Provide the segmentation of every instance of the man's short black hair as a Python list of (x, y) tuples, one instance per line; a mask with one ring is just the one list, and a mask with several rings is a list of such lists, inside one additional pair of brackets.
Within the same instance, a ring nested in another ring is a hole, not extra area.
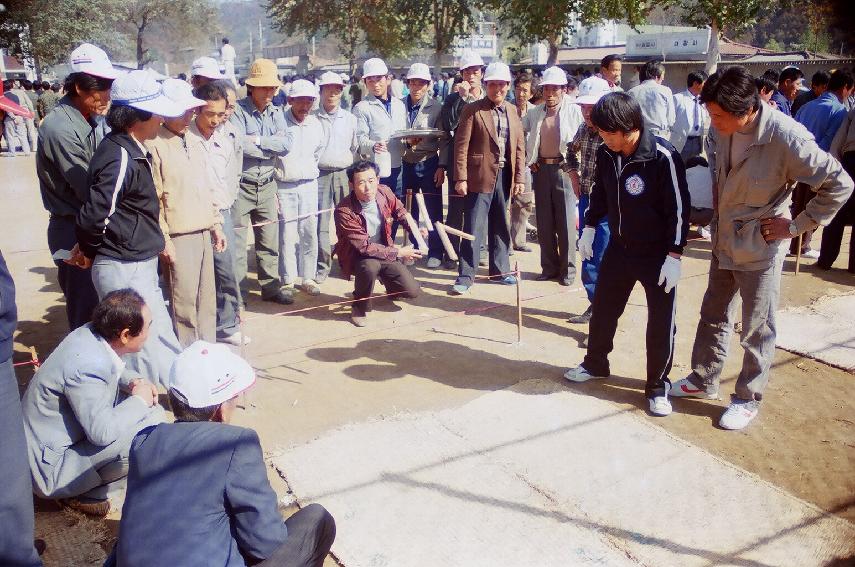
[(524, 71), (520, 71), (514, 81), (514, 85), (521, 83), (532, 83), (534, 78), (531, 73)]
[(732, 66), (723, 71), (713, 73), (705, 83), (700, 96), (701, 102), (706, 104), (715, 103), (725, 111), (738, 117), (742, 117), (759, 108), (761, 104), (754, 78), (743, 66)]
[(61, 85), (58, 83), (56, 82), (51, 85), (50, 86), (51, 90), (55, 92), (59, 92), (61, 88)]
[(765, 76), (755, 78), (755, 84), (759, 93), (761, 94), (765, 91), (766, 92), (773, 92), (777, 89), (777, 84), (773, 82), (770, 78)]
[(591, 119), (594, 125), (600, 130), (610, 133), (620, 132), (625, 134), (635, 131), (641, 131), (643, 124), (643, 118), (640, 106), (633, 97), (623, 92), (614, 92), (603, 96), (595, 105), (591, 115)]
[(611, 54), (602, 58), (600, 65), (601, 68), (608, 68), (612, 62), (617, 61), (622, 61), (622, 57), (618, 54)]
[(828, 90), (834, 92), (844, 87), (848, 88), (852, 88), (853, 84), (853, 75), (844, 70), (836, 70), (831, 75), (828, 84)]
[(697, 70), (689, 73), (687, 77), (687, 87), (691, 87), (698, 83), (703, 83), (707, 80), (708, 76), (705, 72), (701, 70)]
[(168, 391), (168, 400), (176, 422), (201, 422), (212, 421), (220, 405), (215, 405), (202, 408), (194, 408), (190, 406), (181, 394), (170, 388)]
[(131, 335), (135, 337), (142, 333), (144, 321), (142, 310), (145, 303), (141, 295), (130, 287), (109, 292), (104, 298), (94, 309), (92, 315), (92, 328), (95, 333), (109, 342), (119, 338), (123, 330), (128, 329)]
[(21, 81), (21, 84), (24, 90), (31, 90), (33, 87), (33, 82), (25, 79), (26, 80)]
[(14, 80), (10, 79), (8, 79), (3, 81), (3, 87), (4, 91), (8, 92), (14, 88)]
[(665, 70), (661, 60), (655, 59), (645, 62), (639, 73), (639, 79), (642, 81), (653, 79), (658, 79), (664, 76)]
[(567, 76), (567, 83), (565, 87), (566, 90), (569, 91), (573, 90), (577, 88), (578, 88), (578, 84), (579, 84), (575, 77), (571, 76)]
[(347, 176), (350, 182), (354, 181), (355, 174), (373, 169), (375, 173), (379, 178), (379, 168), (375, 162), (368, 160), (359, 160), (347, 169)]
[(762, 76), (771, 80), (777, 85), (779, 81), (780, 73), (774, 69), (769, 68), (765, 71)]
[(227, 100), (227, 93), (219, 83), (219, 81), (215, 81), (193, 89), (193, 96), (204, 101), (210, 101)]
[(107, 123), (113, 131), (125, 133), (138, 122), (143, 122), (149, 120), (154, 115), (150, 112), (140, 110), (130, 106), (112, 104), (109, 109), (106, 118)]
[(51, 87), (50, 83), (46, 81), (42, 81), (41, 83), (41, 87), (43, 90), (47, 90), (51, 88)]
[(226, 37), (225, 36), (222, 40), (222, 43), (225, 44), (229, 44), (229, 39)]
[(64, 81), (64, 89), (66, 93), (73, 97), (78, 97), (78, 89), (84, 92), (101, 91), (110, 90), (113, 80), (94, 76), (81, 72), (77, 72), (67, 75)]
[(811, 86), (823, 86), (828, 85), (830, 78), (829, 72), (822, 71), (818, 71), (813, 74), (811, 81)]
[(788, 67), (781, 71), (778, 80), (779, 85), (789, 80), (791, 81), (799, 79), (804, 77), (803, 72), (799, 69), (795, 67)]

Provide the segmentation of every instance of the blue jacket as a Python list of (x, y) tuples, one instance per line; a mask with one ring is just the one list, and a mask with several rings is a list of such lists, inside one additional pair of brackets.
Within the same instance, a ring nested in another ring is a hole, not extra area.
[(795, 118), (812, 133), (819, 147), (824, 151), (829, 152), (832, 140), (847, 114), (846, 108), (833, 93), (827, 92), (814, 100), (809, 102), (800, 108)]
[(284, 521), (277, 508), (277, 498), (269, 483), (257, 433), (250, 429), (212, 422), (178, 422), (173, 424), (163, 424), (143, 430), (135, 438), (131, 448), (127, 492), (119, 529), (120, 537), (106, 566), (137, 567), (242, 567), (246, 564), (241, 554), (264, 560), (286, 541), (287, 532)]
[(4, 259), (0, 251), (0, 362), (4, 362), (12, 357), (13, 351), (13, 336), (16, 328), (17, 320), (17, 312), (15, 300), (15, 286)]
[(784, 113), (784, 114), (791, 117), (791, 103), (779, 90), (775, 90), (771, 98), (771, 100), (776, 102), (777, 106), (777, 109)]

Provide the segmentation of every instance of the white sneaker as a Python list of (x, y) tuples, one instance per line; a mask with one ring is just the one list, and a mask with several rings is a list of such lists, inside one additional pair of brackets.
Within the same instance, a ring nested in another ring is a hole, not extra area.
[(710, 241), (711, 239), (711, 235), (710, 228), (707, 226), (702, 226), (698, 228), (698, 232), (702, 238), (706, 241)]
[(239, 331), (231, 335), (225, 337), (219, 338), (217, 342), (229, 344), (235, 346), (249, 345), (251, 341), (251, 338), (247, 336), (242, 335)]
[(820, 252), (812, 249), (802, 253), (801, 256), (802, 258), (811, 259), (818, 259), (820, 254)]
[(719, 399), (719, 395), (717, 391), (713, 393), (707, 393), (705, 390), (695, 387), (686, 377), (673, 383), (671, 387), (670, 394), (671, 397), (681, 397), (707, 399)]
[(604, 379), (609, 377), (607, 376), (596, 376), (591, 374), (581, 365), (569, 369), (564, 373), (564, 378), (572, 382), (581, 383), (593, 379)]
[(312, 280), (304, 280), (302, 284), (302, 288), (305, 292), (311, 296), (318, 296), (321, 292), (320, 288), (316, 282)]
[(664, 396), (659, 396), (649, 399), (649, 409), (652, 415), (663, 417), (672, 414), (672, 406), (668, 399), (667, 394)]
[(732, 396), (730, 405), (720, 419), (719, 424), (722, 428), (729, 430), (740, 430), (747, 426), (759, 413), (759, 402), (752, 400), (745, 400)]

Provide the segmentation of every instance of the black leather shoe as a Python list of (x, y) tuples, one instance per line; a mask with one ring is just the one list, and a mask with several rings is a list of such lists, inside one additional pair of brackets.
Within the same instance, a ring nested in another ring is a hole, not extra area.
[(289, 305), (294, 303), (294, 299), (293, 292), (284, 288), (282, 288), (272, 295), (267, 297), (262, 297), (263, 301), (278, 303), (284, 305)]
[(533, 251), (531, 247), (527, 246), (518, 247), (514, 246), (513, 249), (516, 251), (525, 252), (529, 252)]
[(559, 282), (560, 285), (565, 286), (571, 286), (573, 281), (569, 278), (559, 278), (558, 282)]
[(553, 280), (557, 278), (557, 274), (547, 274), (543, 273), (541, 274), (534, 279), (537, 281), (546, 281)]

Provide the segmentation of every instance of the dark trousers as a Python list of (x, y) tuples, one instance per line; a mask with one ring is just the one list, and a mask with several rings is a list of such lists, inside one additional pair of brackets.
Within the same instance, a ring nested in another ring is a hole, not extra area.
[(387, 293), (403, 292), (391, 297), (396, 298), (404, 297), (409, 298), (416, 298), (420, 292), (420, 286), (408, 268), (399, 261), (385, 261), (374, 258), (361, 258), (357, 261), (354, 271), (354, 299), (363, 301), (357, 301), (352, 305), (358, 314), (364, 314), (368, 304), (368, 299), (372, 294), (375, 282), (378, 278), (386, 289)]
[(701, 155), (703, 148), (703, 138), (700, 136), (688, 136), (684, 146), (680, 153), (684, 163), (693, 157)]
[[(464, 220), (465, 198), (458, 194), (454, 187), (455, 182), (452, 175), (453, 171), (453, 165), (448, 172), (448, 206), (445, 223), (448, 226), (462, 231), (464, 227)], [(461, 240), (458, 236), (449, 234), (448, 236), (452, 246), (459, 257)]]
[(220, 211), (224, 220), (222, 228), (227, 244), (226, 249), (221, 252), (214, 251), (213, 257), (216, 297), (216, 337), (221, 338), (230, 336), (239, 331), (240, 295), (235, 266), (236, 258), (235, 232), (230, 209), (225, 209)]
[[(795, 219), (800, 213), (804, 211), (807, 205), (813, 198), (816, 194), (809, 185), (802, 183), (798, 183), (792, 195), (792, 205), (791, 210), (792, 218)], [(814, 229), (806, 230), (802, 235), (801, 252), (804, 253), (812, 249), (810, 245)], [(790, 247), (790, 252), (795, 255), (798, 251), (798, 238), (793, 238)]]
[(533, 183), (536, 206), (535, 212), (542, 273), (551, 276), (555, 276), (572, 283), (576, 276), (575, 254), (576, 250), (576, 198), (567, 175), (562, 172), (559, 164), (541, 164), (533, 175)]
[[(397, 198), (403, 202), (403, 192), (400, 183), (399, 184), (401, 170), (401, 166), (395, 168), (391, 168), (391, 174), (387, 177), (383, 177), (379, 179), (380, 184), (385, 185), (391, 189)], [(400, 225), (397, 220), (393, 222), (392, 231), (393, 242), (397, 234), (398, 228)]]
[(507, 189), (510, 175), (508, 167), (500, 171), (493, 191), (489, 193), (468, 193), (464, 199), (465, 205), (464, 232), (474, 235), (474, 242), (467, 239), (462, 239), (459, 257), (459, 273), (456, 284), (471, 286), (474, 282), (480, 258), (480, 252), (486, 240), (489, 253), (489, 275), (507, 274), (510, 270), (509, 257), (510, 235), (508, 223), (508, 198)]
[(336, 534), (336, 527), (334, 519), (325, 508), (318, 504), (310, 504), (285, 520), (287, 531), (287, 537), (284, 543), (267, 559), (259, 563), (253, 564), (262, 567), (322, 567), (324, 560), (334, 541)]
[[(69, 330), (73, 330), (89, 322), (93, 311), (98, 302), (98, 297), (92, 279), (91, 271), (72, 266), (60, 260), (54, 262), (58, 270), (58, 283), (66, 298), (66, 308)], [(61, 217), (52, 215), (49, 221), (47, 234), (48, 244), (51, 254), (59, 250), (71, 250), (77, 242), (75, 227), (76, 222), (74, 217)]]
[(668, 375), (672, 365), (675, 330), (675, 305), (676, 289), (666, 294), (663, 287), (657, 284), (665, 253), (640, 256), (630, 254), (613, 240), (607, 248), (600, 269), (600, 275), (595, 291), (589, 330), (588, 349), (582, 365), (588, 372), (597, 376), (606, 376), (610, 374), (608, 356), (614, 346), (613, 342), (618, 321), (624, 310), (636, 281), (641, 283), (645, 291), (648, 308), (648, 319), (646, 335), (647, 365), (647, 379), (645, 394), (647, 398), (665, 395), (669, 387)]
[[(830, 224), (823, 229), (819, 259), (817, 263), (822, 268), (830, 269), (839, 254), (842, 242), (845, 226), (855, 224), (855, 195), (852, 195), (838, 212)], [(843, 155), (842, 164), (844, 168), (851, 176), (855, 176), (855, 152), (848, 152)], [(855, 272), (855, 238), (850, 237), (848, 271)]]
[[(424, 161), (413, 164), (403, 163), (403, 180), (402, 185), (404, 193), (409, 189), (413, 192), (411, 211), (412, 215), (416, 221), (420, 221), (420, 211), (415, 199), (415, 195), (420, 188), (424, 195), (425, 206), (431, 222), (442, 222), (442, 188), (436, 186), (434, 179), (438, 166), (438, 157), (432, 157)], [(428, 236), (428, 257), (442, 259), (443, 251), (443, 246), (437, 231), (431, 231)], [(410, 239), (412, 244), (416, 245), (415, 240), (411, 235)]]
[(32, 481), (27, 458), (27, 444), (25, 436), (20, 396), (11, 358), (0, 364), (0, 447), (0, 477), (3, 481), (3, 488), (0, 492), (0, 524), (5, 528), (0, 531), (0, 565), (21, 567), (28, 566), (40, 566), (41, 562), (33, 546), (34, 520)]

